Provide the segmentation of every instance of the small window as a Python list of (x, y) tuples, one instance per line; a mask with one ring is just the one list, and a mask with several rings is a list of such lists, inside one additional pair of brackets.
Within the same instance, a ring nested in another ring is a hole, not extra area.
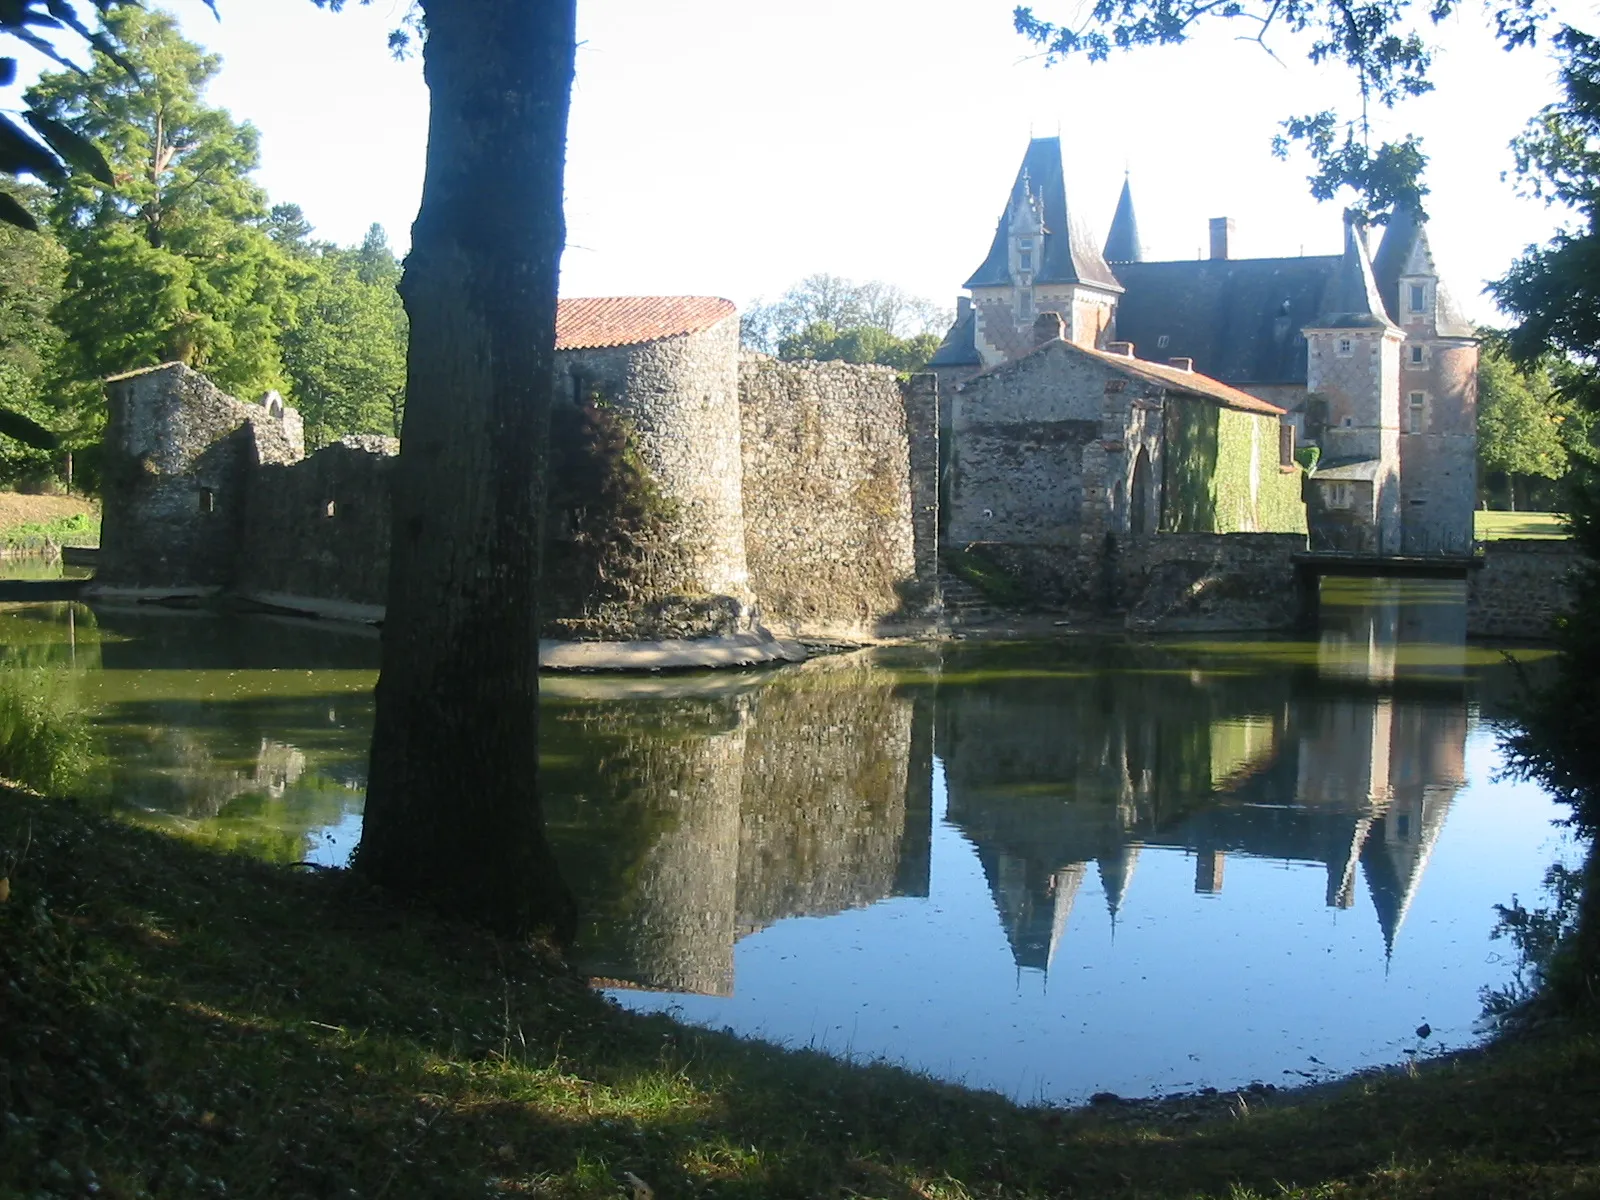
[(1409, 311), (1413, 313), (1421, 313), (1425, 311), (1426, 289), (1424, 284), (1412, 284), (1408, 286), (1409, 296)]
[(1024, 241), (1019, 244), (1019, 270), (1025, 272), (1031, 272), (1033, 268), (1033, 245), (1031, 241)]
[(1163, 334), (1158, 336), (1157, 343), (1157, 348), (1163, 350), (1168, 348), (1170, 341), (1170, 335)]
[(1337, 344), (1337, 353), (1341, 356), (1350, 356), (1353, 352), (1353, 344), (1351, 339), (1347, 338), (1340, 338)]
[(323, 516), (326, 518), (334, 518), (336, 514), (336, 502), (333, 500), (327, 500), (323, 507)]
[(1424, 347), (1420, 345), (1414, 345), (1409, 348), (1409, 360), (1411, 365), (1415, 367), (1426, 366), (1426, 352)]
[(1410, 393), (1408, 410), (1408, 423), (1407, 432), (1415, 434), (1426, 432), (1426, 393), (1417, 391)]
[(1034, 299), (1031, 289), (1023, 289), (1019, 292), (1018, 303), (1018, 311), (1019, 319), (1023, 322), (1031, 322), (1034, 318)]
[(1396, 823), (1396, 831), (1398, 836), (1403, 839), (1409, 838), (1410, 832), (1410, 824), (1409, 815), (1398, 815)]
[(1350, 509), (1352, 501), (1350, 485), (1346, 483), (1332, 483), (1325, 485), (1323, 492), (1327, 509)]
[(199, 511), (203, 514), (212, 514), (215, 510), (215, 494), (212, 489), (201, 488), (198, 493), (198, 503)]

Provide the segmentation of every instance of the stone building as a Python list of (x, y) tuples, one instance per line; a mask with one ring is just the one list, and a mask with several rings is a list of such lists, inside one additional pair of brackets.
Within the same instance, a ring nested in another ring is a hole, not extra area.
[(1349, 228), (1341, 255), (1246, 259), (1233, 257), (1234, 223), (1227, 217), (1210, 221), (1210, 257), (1191, 261), (1145, 262), (1130, 184), (1125, 182), (1107, 240), (1098, 248), (1069, 206), (1058, 138), (1036, 138), (1029, 144), (985, 259), (965, 285), (954, 324), (929, 367), (940, 379), (942, 426), (959, 442), (951, 423), (955, 394), (968, 380), (1030, 352), (1033, 321), (1043, 310), (1060, 312), (1068, 340), (1085, 349), (1104, 350), (1116, 342), (1158, 364), (1182, 363), (1209, 378), (1280, 407), (1298, 442), (1319, 447), (1322, 458), (1308, 485), (1312, 541), (1326, 548), (1396, 553), (1461, 552), (1471, 548), (1475, 461), (1477, 343), (1474, 330), (1460, 317), (1443, 286), (1421, 220), (1403, 211), (1391, 221), (1374, 258), (1364, 228)]
[[(737, 311), (726, 299), (676, 296), (563, 299), (558, 316), (543, 620), (553, 637), (588, 640), (731, 635), (770, 642), (773, 636), (857, 637), (924, 622), (936, 604), (937, 404), (931, 376), (903, 383), (887, 367), (790, 363), (739, 354)], [(260, 404), (237, 401), (182, 364), (168, 364), (108, 380), (107, 472), (99, 587), (173, 592), (227, 592), (288, 609), (378, 620), (387, 594), (393, 440), (358, 436), (305, 455), (299, 415), (274, 395)]]

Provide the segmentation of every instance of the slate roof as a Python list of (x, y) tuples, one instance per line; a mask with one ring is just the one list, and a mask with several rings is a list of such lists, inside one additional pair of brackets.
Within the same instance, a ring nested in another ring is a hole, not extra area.
[(955, 322), (928, 363), (931, 367), (981, 365), (982, 360), (975, 343), (976, 313), (969, 307)]
[(967, 288), (1010, 285), (1008, 219), (1013, 206), (1022, 198), (1025, 187), (1042, 200), (1045, 229), (1035, 284), (1086, 283), (1118, 291), (1123, 287), (1088, 234), (1072, 221), (1068, 209), (1059, 137), (1032, 138), (1001, 215), (992, 245), (984, 261), (963, 286)]
[(1318, 464), (1312, 476), (1315, 481), (1362, 481), (1371, 482), (1381, 477), (1387, 469), (1380, 460), (1358, 459)]
[(1190, 357), (1199, 371), (1232, 384), (1305, 384), (1307, 376), (1307, 351), (1301, 332), (1322, 311), (1324, 295), (1341, 262), (1338, 256), (1118, 263), (1117, 271), (1126, 289), (1117, 306), (1116, 335), (1150, 357)]
[(1274, 416), (1285, 415), (1285, 409), (1202, 374), (1099, 350), (1087, 349), (1067, 340), (1052, 338), (1017, 359), (999, 364), (982, 373), (978, 378), (1004, 373), (1042, 353), (1065, 348), (1066, 352), (1088, 355), (1121, 374), (1141, 382), (1153, 383), (1170, 391), (1205, 399), (1229, 408)]
[[(1373, 272), (1380, 295), (1392, 320), (1400, 322), (1399, 279), (1418, 242), (1429, 266), (1429, 273), (1437, 277), (1424, 223), (1412, 209), (1397, 211), (1391, 218), (1373, 263)], [(1443, 284), (1440, 280), (1436, 285), (1436, 328), (1441, 337), (1476, 338), (1478, 330), (1463, 317)]]
[(1126, 177), (1104, 247), (1104, 257), (1108, 263), (1125, 263), (1142, 261), (1143, 254), (1132, 199), (1130, 182)]
[(1390, 320), (1378, 291), (1365, 243), (1364, 230), (1348, 217), (1345, 223), (1345, 244), (1336, 273), (1331, 281), (1321, 310), (1310, 325), (1315, 328), (1329, 329), (1392, 328), (1396, 325)]
[(636, 344), (704, 331), (737, 313), (735, 305), (729, 300), (703, 296), (635, 296), (561, 299), (558, 304), (556, 350), (586, 349)]
[(1284, 408), (1239, 390), (1206, 375), (1098, 350), (1088, 352), (1120, 372), (1142, 381), (1155, 383), (1169, 390), (1206, 399), (1232, 409), (1280, 417), (1286, 412)]

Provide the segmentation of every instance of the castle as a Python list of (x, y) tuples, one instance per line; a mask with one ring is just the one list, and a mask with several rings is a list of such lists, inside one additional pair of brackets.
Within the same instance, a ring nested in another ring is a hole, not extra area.
[[(1036, 545), (1041, 526), (1092, 537), (1154, 531), (1297, 531), (1289, 505), (1272, 515), (1206, 500), (1198, 509), (1177, 473), (1187, 460), (1155, 408), (1180, 398), (1212, 404), (1224, 424), (1232, 412), (1275, 418), (1285, 429), (1263, 447), (1264, 426), (1250, 434), (1251, 471), (1220, 483), (1256, 497), (1274, 480), (1259, 467), (1262, 453), (1274, 454), (1287, 477), (1301, 445), (1319, 451), (1303, 490), (1312, 548), (1387, 554), (1470, 552), (1475, 488), (1477, 339), (1442, 285), (1423, 223), (1407, 211), (1393, 217), (1374, 256), (1362, 226), (1347, 219), (1341, 255), (1243, 260), (1232, 257), (1233, 221), (1213, 219), (1209, 260), (1145, 262), (1130, 184), (1125, 181), (1108, 237), (1098, 247), (1070, 210), (1058, 137), (1030, 141), (986, 257), (964, 284), (955, 322), (929, 366), (940, 379), (941, 423), (951, 441), (947, 531), (951, 540)], [(1067, 482), (1008, 529), (982, 477), (992, 461), (1040, 462), (1042, 473)], [(1146, 381), (1146, 417), (1134, 418), (1136, 402), (1112, 404), (1111, 376)], [(1041, 351), (1077, 369), (1041, 383), (1039, 366), (1023, 367)], [(1065, 429), (1062, 421), (1098, 419), (1098, 437)], [(1040, 328), (1040, 314), (1057, 314), (1057, 324)], [(1059, 339), (1079, 353), (1042, 346)]]

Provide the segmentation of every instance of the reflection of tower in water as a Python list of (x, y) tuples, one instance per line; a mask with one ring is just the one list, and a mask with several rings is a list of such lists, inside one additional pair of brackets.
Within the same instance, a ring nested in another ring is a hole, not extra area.
[[(559, 814), (550, 831), (558, 852), (574, 858), (585, 839), (608, 837), (607, 823), (627, 820), (648, 831), (636, 856), (575, 880), (583, 906), (603, 914), (579, 956), (589, 970), (614, 985), (725, 996), (733, 993), (735, 943), (786, 916), (831, 914), (897, 894), (926, 893), (931, 766), (926, 704), (896, 693), (885, 672), (824, 662), (769, 682), (733, 704), (686, 700), (674, 729), (670, 718), (644, 737), (625, 737), (603, 754), (605, 781), (589, 780), (581, 808), (557, 793), (546, 804)], [(698, 723), (681, 717), (686, 706), (701, 712)]]
[(1386, 948), (1392, 949), (1464, 776), (1463, 763), (1467, 718), (1460, 595), (1428, 594), (1415, 612), (1410, 586), (1386, 582), (1369, 591), (1348, 590), (1315, 648), (1315, 672), (1239, 672), (1233, 663), (1212, 673), (1159, 646), (1133, 651), (1099, 672), (1062, 672), (1060, 682), (941, 689), (939, 723), (951, 819), (974, 843), (1017, 966), (1046, 969), (1058, 960), (1087, 864), (1096, 865), (1113, 930), (1131, 891), (1133, 867), (1144, 848), (1194, 854), (1194, 892), (1221, 895), (1229, 856), (1322, 865), (1329, 907), (1351, 908), (1365, 878)]

